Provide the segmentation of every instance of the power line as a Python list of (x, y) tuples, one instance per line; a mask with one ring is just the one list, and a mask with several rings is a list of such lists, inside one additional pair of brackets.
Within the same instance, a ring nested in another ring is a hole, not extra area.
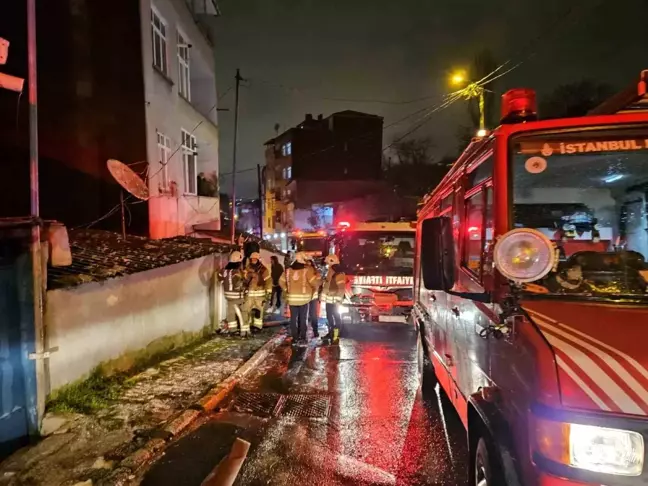
[(388, 100), (365, 98), (367, 99), (357, 98), (337, 97), (313, 95), (306, 92), (310, 91), (314, 91), (316, 88), (299, 88), (279, 83), (268, 81), (261, 78), (253, 78), (248, 80), (251, 84), (249, 85), (253, 86), (255, 82), (271, 87), (295, 93), (314, 98), (330, 101), (356, 103), (369, 103), (393, 105), (402, 105), (411, 104), (424, 101), (429, 100), (435, 97), (434, 95), (408, 100)]

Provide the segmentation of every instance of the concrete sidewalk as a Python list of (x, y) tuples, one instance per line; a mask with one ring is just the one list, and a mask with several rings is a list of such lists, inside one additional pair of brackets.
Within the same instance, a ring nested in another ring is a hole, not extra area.
[[(82, 485), (87, 486), (104, 484), (120, 464), (153, 439), (167, 440), (171, 437), (167, 425), (179, 417), (216, 386), (227, 380), (258, 350), (282, 330), (278, 324), (248, 339), (215, 337), (124, 380), (110, 390), (109, 398), (102, 397), (101, 405), (82, 413), (74, 410), (79, 406), (61, 401), (56, 402), (56, 412), (48, 414), (44, 423), (45, 438), (35, 445), (22, 449), (0, 464), (0, 485), (16, 486), (21, 485)], [(89, 403), (93, 404), (93, 397), (86, 397)]]

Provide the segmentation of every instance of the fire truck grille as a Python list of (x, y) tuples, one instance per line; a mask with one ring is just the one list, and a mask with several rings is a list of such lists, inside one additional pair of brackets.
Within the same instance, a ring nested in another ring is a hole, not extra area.
[(307, 394), (285, 395), (273, 393), (261, 393), (241, 392), (233, 401), (228, 408), (231, 412), (243, 413), (265, 418), (272, 417), (319, 418), (327, 418), (330, 410), (330, 397), (326, 395), (316, 394)]

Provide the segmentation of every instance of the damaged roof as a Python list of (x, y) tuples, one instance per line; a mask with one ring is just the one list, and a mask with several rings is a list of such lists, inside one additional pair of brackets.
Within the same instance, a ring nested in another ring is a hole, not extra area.
[(198, 258), (215, 253), (229, 253), (232, 248), (229, 244), (215, 243), (208, 239), (204, 239), (180, 236), (166, 239), (156, 240), (130, 235), (124, 240), (120, 234), (99, 230), (74, 230), (69, 233), (70, 247), (72, 254), (72, 265), (65, 267), (48, 267), (48, 289), (68, 288), (91, 282), (97, 282), (166, 266)]

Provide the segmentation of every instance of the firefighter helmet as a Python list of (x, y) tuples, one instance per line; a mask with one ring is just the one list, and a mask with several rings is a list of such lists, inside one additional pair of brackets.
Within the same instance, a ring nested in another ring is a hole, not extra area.
[(338, 256), (334, 254), (329, 254), (325, 259), (325, 263), (330, 266), (339, 264), (340, 262)]
[(242, 252), (238, 251), (234, 251), (230, 254), (229, 261), (231, 263), (238, 263), (242, 262), (243, 258)]
[(253, 252), (250, 256), (249, 258), (251, 259), (255, 259), (260, 260), (261, 258), (261, 256), (259, 252)]
[(305, 253), (303, 252), (298, 252), (295, 257), (295, 261), (299, 263), (304, 264), (306, 263), (307, 257)]

